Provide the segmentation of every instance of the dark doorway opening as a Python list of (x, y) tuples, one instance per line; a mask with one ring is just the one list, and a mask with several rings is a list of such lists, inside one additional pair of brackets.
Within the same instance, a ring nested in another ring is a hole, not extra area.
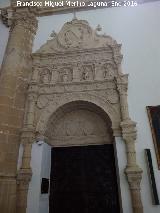
[(114, 152), (113, 144), (108, 144), (106, 145), (97, 145), (70, 147), (52, 148), (52, 155), (50, 183), (50, 192), (49, 209), (49, 213), (120, 213), (117, 182), (117, 178), (116, 174)]

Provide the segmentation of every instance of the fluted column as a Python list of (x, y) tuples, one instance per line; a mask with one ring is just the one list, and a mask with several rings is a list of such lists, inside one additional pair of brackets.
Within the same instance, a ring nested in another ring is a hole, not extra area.
[(141, 199), (140, 184), (142, 177), (142, 172), (141, 168), (137, 165), (136, 158), (135, 143), (137, 136), (136, 128), (136, 123), (130, 119), (129, 115), (127, 98), (128, 84), (128, 75), (119, 75), (116, 80), (117, 80), (117, 88), (119, 92), (120, 100), (121, 112), (122, 120), (121, 125), (122, 131), (122, 135), (126, 145), (127, 161), (127, 165), (125, 170), (125, 174), (126, 174), (130, 189), (132, 203), (133, 213), (143, 213), (143, 207)]
[(28, 84), (28, 78), (31, 71), (31, 59), (32, 47), (34, 36), (36, 32), (37, 26), (37, 22), (35, 14), (28, 9), (30, 8), (14, 8), (13, 13), (11, 20), (12, 23), (10, 29), (10, 33), (8, 42), (1, 69), (0, 76), (0, 143), (0, 207), (0, 211), (6, 213), (16, 213), (16, 183), (17, 163), (18, 149), (19, 151), (20, 133), (23, 122), (25, 101), (26, 97), (26, 92)]

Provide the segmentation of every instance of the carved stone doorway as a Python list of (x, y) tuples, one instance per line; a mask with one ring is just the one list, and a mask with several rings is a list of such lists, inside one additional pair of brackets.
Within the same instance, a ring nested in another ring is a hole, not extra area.
[[(32, 145), (33, 141), (44, 141), (50, 145), (55, 147), (60, 146), (83, 146), (101, 144), (110, 144), (115, 140), (108, 140), (108, 138), (113, 139), (113, 135), (116, 137), (122, 137), (126, 147), (126, 154), (127, 162), (124, 171), (128, 180), (133, 210), (134, 213), (143, 213), (143, 207), (141, 199), (140, 184), (142, 177), (142, 169), (137, 165), (135, 143), (137, 135), (135, 127), (136, 123), (132, 121), (129, 114), (127, 97), (128, 89), (128, 74), (123, 74), (121, 64), (122, 60), (121, 47), (114, 39), (107, 35), (98, 33), (99, 27), (93, 30), (87, 21), (74, 19), (70, 22), (65, 23), (59, 33), (52, 33), (51, 37), (36, 53), (32, 54), (33, 62), (33, 66), (26, 103), (25, 115), (23, 128), (21, 136), (21, 142), (24, 146), (22, 165), (17, 177), (18, 187), (17, 200), (21, 200), (21, 205), (18, 212), (22, 212), (21, 209), (26, 209), (28, 187), (32, 174), (32, 169), (30, 165)], [(86, 110), (86, 112), (80, 113), (81, 110)], [(81, 116), (76, 116), (77, 112)], [(104, 132), (100, 129), (108, 130)], [(123, 203), (127, 202), (123, 198)], [(71, 120), (66, 117), (70, 116)], [(90, 125), (90, 123), (98, 125)], [(124, 183), (121, 178), (122, 185)], [(84, 118), (87, 118), (84, 123)], [(102, 126), (105, 128), (98, 128)]]
[(114, 139), (110, 120), (107, 114), (98, 107), (88, 102), (72, 102), (60, 107), (51, 117), (48, 122), (46, 134), (49, 143), (52, 147), (50, 186), (50, 213), (98, 213), (96, 212), (103, 213), (107, 212), (110, 213), (120, 213), (117, 180), (114, 153)]
[(50, 186), (50, 194), (49, 209), (49, 213), (105, 213), (120, 213), (117, 182), (115, 166), (113, 144), (109, 144), (105, 145), (96, 145), (84, 146), (52, 148), (52, 156)]

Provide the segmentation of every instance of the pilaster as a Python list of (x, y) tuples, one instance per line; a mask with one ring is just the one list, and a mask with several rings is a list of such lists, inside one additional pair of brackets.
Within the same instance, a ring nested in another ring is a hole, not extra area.
[(128, 75), (122, 75), (122, 74), (117, 77), (116, 82), (117, 80), (117, 88), (119, 92), (120, 100), (121, 113), (122, 119), (121, 126), (122, 132), (122, 136), (124, 140), (126, 145), (127, 161), (127, 165), (125, 170), (125, 174), (126, 174), (130, 189), (132, 203), (133, 213), (143, 213), (143, 207), (141, 199), (140, 184), (142, 177), (142, 172), (141, 168), (137, 165), (136, 159), (135, 142), (137, 137), (136, 124), (135, 122), (131, 120), (129, 116), (128, 105), (127, 97), (128, 85)]

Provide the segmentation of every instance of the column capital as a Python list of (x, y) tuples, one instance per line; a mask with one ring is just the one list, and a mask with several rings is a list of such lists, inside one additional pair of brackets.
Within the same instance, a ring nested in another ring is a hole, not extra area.
[(128, 167), (125, 169), (125, 173), (127, 177), (128, 181), (129, 184), (131, 189), (140, 189), (140, 185), (142, 177), (142, 173), (143, 173), (142, 169), (137, 165), (132, 167)]
[(23, 28), (28, 30), (33, 33), (36, 34), (36, 31), (38, 26), (38, 22), (36, 18), (36, 14), (27, 7), (23, 7), (21, 8), (15, 8), (14, 12), (13, 13), (12, 19), (11, 32), (14, 28), (14, 27), (18, 25), (19, 26), (23, 27)]
[(36, 82), (33, 82), (29, 84), (29, 87), (27, 92), (28, 94), (28, 100), (32, 101), (36, 100), (38, 93), (38, 86)]
[(116, 77), (117, 89), (119, 91), (120, 95), (127, 95), (128, 87), (128, 74), (123, 74), (125, 75), (120, 75)]
[(6, 8), (3, 8), (1, 11), (1, 16), (3, 24), (4, 24), (8, 27), (11, 27), (11, 32), (15, 26), (18, 25), (19, 25), (29, 30), (35, 34), (38, 26), (38, 22), (36, 18), (36, 14), (35, 10), (32, 9), (32, 11), (29, 7), (25, 7), (17, 8), (19, 7), (12, 8), (14, 7), (10, 7)]
[(122, 132), (123, 138), (126, 142), (135, 141), (137, 137), (136, 122), (133, 121), (129, 119), (122, 121), (120, 125), (122, 129)]
[(48, 143), (49, 140), (48, 139), (44, 134), (45, 133), (40, 132), (36, 132), (36, 142), (41, 141), (45, 141), (43, 142)]
[(21, 133), (21, 143), (25, 145), (26, 144), (32, 144), (35, 140), (35, 129), (33, 128), (23, 128), (22, 132)]
[(28, 168), (29, 169), (20, 169), (17, 175), (17, 184), (20, 185), (18, 184), (23, 184), (25, 187), (25, 184), (27, 188), (28, 186), (28, 185), (31, 179), (32, 175), (32, 170)]
[(112, 51), (113, 49), (114, 60), (116, 64), (116, 65), (120, 66), (123, 58), (123, 54), (122, 56), (121, 51), (122, 44), (117, 44), (115, 47), (115, 45), (111, 47), (113, 48)]

